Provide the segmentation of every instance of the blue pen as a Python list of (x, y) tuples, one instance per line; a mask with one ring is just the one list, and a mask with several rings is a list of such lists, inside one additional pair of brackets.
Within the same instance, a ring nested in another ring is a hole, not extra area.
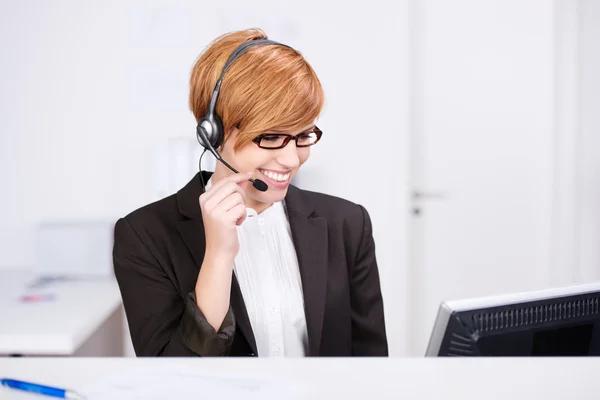
[(44, 395), (57, 398), (77, 400), (84, 400), (86, 398), (70, 390), (51, 387), (27, 382), (11, 379), (0, 379), (0, 385), (13, 389)]

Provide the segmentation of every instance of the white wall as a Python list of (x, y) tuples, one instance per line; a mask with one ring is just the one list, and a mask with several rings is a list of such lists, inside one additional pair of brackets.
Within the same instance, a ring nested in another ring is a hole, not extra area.
[(7, 267), (31, 265), (34, 261), (34, 226), (39, 220), (85, 218), (112, 218), (125, 207), (137, 204), (149, 195), (143, 190), (145, 179), (132, 180), (129, 190), (121, 191), (122, 170), (129, 170), (136, 167), (125, 167), (129, 162), (140, 169), (144, 159), (144, 149), (133, 150), (141, 132), (132, 125), (136, 118), (130, 114), (126, 85), (126, 71), (118, 61), (126, 56), (119, 14), (109, 7), (101, 7), (98, 3), (28, 1), (2, 3), (1, 18), (3, 63), (0, 71), (3, 89), (0, 116), (3, 122), (2, 147), (9, 156), (0, 161), (0, 178), (4, 195), (1, 200), (2, 222), (0, 233), (0, 265)]

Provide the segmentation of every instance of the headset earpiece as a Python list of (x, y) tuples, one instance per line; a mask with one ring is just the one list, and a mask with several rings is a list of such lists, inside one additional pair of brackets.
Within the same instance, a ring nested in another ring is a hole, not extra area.
[(210, 147), (217, 150), (223, 142), (224, 138), (224, 130), (222, 120), (216, 113), (209, 110), (209, 112), (198, 122), (197, 133), (199, 143), (204, 147), (210, 150)]

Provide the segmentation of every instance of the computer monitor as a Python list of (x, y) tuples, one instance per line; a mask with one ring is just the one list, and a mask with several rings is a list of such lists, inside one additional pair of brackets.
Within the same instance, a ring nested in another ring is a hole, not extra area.
[(537, 291), (445, 302), (440, 305), (425, 356), (441, 357), (447, 356), (600, 356), (600, 282), (596, 282)]

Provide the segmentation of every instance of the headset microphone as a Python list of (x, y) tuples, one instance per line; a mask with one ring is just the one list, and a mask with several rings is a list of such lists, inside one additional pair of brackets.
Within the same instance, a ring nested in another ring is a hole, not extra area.
[[(216, 150), (210, 143), (207, 139), (205, 130), (202, 126), (198, 125), (197, 130), (197, 136), (201, 144), (206, 143), (207, 144), (206, 148), (213, 154), (215, 158), (232, 171), (239, 174), (239, 172), (225, 161)], [(263, 181), (258, 179), (254, 179), (250, 178), (249, 181), (253, 183), (253, 187), (262, 192), (266, 191), (268, 188), (267, 184)], [(199, 139), (204, 137), (205, 141), (204, 142)]]
[[(245, 42), (238, 46), (233, 52), (225, 64), (220, 76), (217, 81), (210, 100), (207, 113), (198, 123), (196, 130), (197, 139), (202, 146), (210, 151), (215, 157), (219, 161), (229, 169), (235, 173), (239, 173), (236, 169), (229, 165), (226, 161), (222, 159), (216, 149), (220, 147), (224, 140), (224, 130), (222, 120), (216, 112), (216, 105), (224, 75), (234, 61), (247, 52), (250, 47), (262, 45), (276, 45), (291, 48), (290, 46), (266, 39), (258, 39)], [(269, 188), (264, 181), (257, 179), (249, 179), (257, 190), (264, 192)]]

